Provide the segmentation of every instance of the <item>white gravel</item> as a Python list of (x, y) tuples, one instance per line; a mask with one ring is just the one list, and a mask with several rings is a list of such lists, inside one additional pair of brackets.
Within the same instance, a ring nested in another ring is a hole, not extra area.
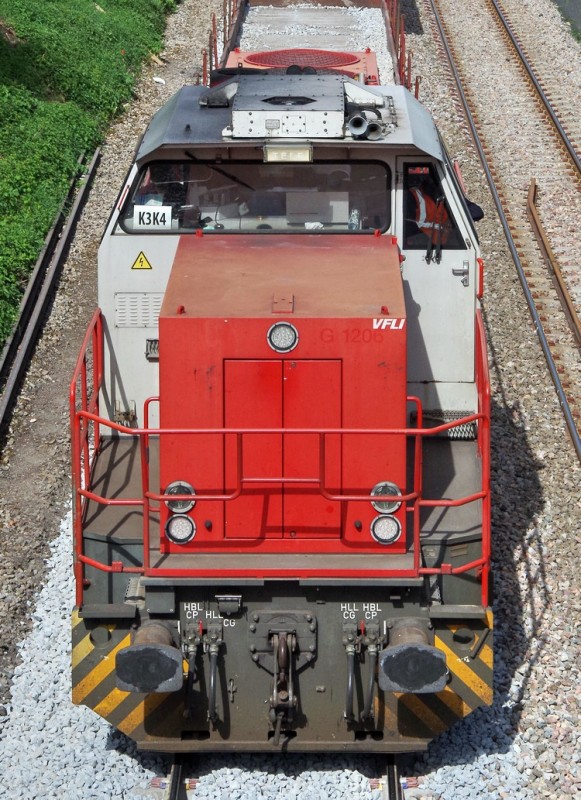
[[(84, 706), (72, 706), (70, 699), (70, 613), (75, 600), (71, 550), (71, 513), (62, 522), (59, 536), (52, 542), (46, 584), (35, 601), (32, 631), (19, 647), (20, 662), (14, 671), (11, 702), (0, 720), (1, 756), (6, 768), (0, 771), (0, 796), (16, 800), (112, 800), (124, 798), (161, 797), (162, 793), (151, 786), (153, 778), (168, 775), (168, 760), (154, 754), (138, 753), (133, 743)], [(307, 793), (312, 800), (369, 800), (379, 795), (370, 790), (368, 776), (353, 767), (355, 758), (296, 755), (286, 758), (247, 754), (241, 756), (204, 756), (202, 774), (193, 796), (210, 800), (254, 800), (258, 798), (302, 800)]]
[[(454, 156), (459, 157), (472, 198), (484, 205), (488, 217), (478, 226), (487, 265), (485, 312), (490, 333), (493, 400), (494, 567), (496, 592), (495, 703), (490, 709), (482, 709), (438, 739), (415, 765), (422, 789), (407, 791), (405, 798), (559, 800), (581, 796), (581, 734), (578, 697), (581, 618), (578, 554), (581, 543), (580, 469), (567, 442), (558, 407), (484, 183), (439, 64), (424, 0), (403, 0), (405, 16), (415, 32), (409, 40), (422, 81), (421, 96), (432, 109)], [(132, 743), (89, 711), (70, 703), (70, 611), (73, 601), (70, 561), (70, 518), (65, 518), (53, 544), (44, 589), (29, 606), (33, 629), (19, 647), (19, 662), (14, 669), (11, 698), (0, 721), (0, 796), (17, 800), (130, 799), (142, 796), (151, 776), (165, 774), (166, 760), (137, 754)], [(134, 106), (113, 126), (92, 197), (69, 260), (52, 317), (13, 429), (13, 463), (19, 452), (18, 436), (29, 435), (43, 415), (42, 389), (52, 380), (64, 387), (71, 369), (65, 323), (77, 307), (79, 282), (93, 294), (95, 249), (104, 223), (131, 158), (135, 141), (152, 111), (199, 69), (199, 53), (206, 40), (210, 11), (222, 3), (185, 0), (168, 25), (166, 65), (146, 69)], [(382, 768), (379, 760), (343, 756), (204, 756), (196, 796), (216, 800), (245, 800), (291, 798), (369, 800), (380, 796), (368, 788), (367, 778)], [(551, 40), (557, 67), (580, 51), (562, 27), (549, 0), (509, 0), (523, 15), (544, 13), (543, 26), (535, 25), (539, 41)], [(27, 615), (17, 583), (3, 573), (0, 600), (12, 615)], [(44, 540), (52, 535), (23, 523), (24, 513), (10, 507), (10, 516), (1, 518), (8, 537), (21, 530)], [(60, 434), (46, 457), (42, 482), (49, 481), (55, 465), (66, 460), (66, 442)], [(373, 47), (378, 26), (375, 21), (356, 45)], [(480, 66), (493, 82), (496, 68), (477, 47)], [(53, 414), (66, 425), (66, 399)], [(15, 465), (4, 462), (7, 477)], [(165, 84), (154, 83), (153, 76), (163, 77)]]
[(393, 62), (387, 46), (383, 16), (381, 9), (332, 8), (301, 4), (293, 4), (284, 9), (267, 6), (259, 6), (249, 9), (243, 26), (240, 44), (241, 49), (247, 51), (267, 49), (317, 48), (360, 52), (368, 48), (376, 54), (380, 80), (387, 84), (393, 81)]
[(1, 751), (3, 768), (0, 772), (0, 796), (17, 800), (48, 800), (52, 798), (123, 798), (142, 781), (143, 788), (154, 773), (151, 769), (162, 765), (161, 760), (151, 756), (139, 756), (131, 742), (118, 734), (106, 723), (84, 707), (72, 707), (70, 700), (70, 615), (74, 600), (71, 546), (71, 513), (62, 522), (60, 534), (52, 544), (46, 583), (38, 597), (32, 614), (33, 630), (19, 648), (20, 663), (14, 671), (11, 702), (6, 716), (0, 718)]

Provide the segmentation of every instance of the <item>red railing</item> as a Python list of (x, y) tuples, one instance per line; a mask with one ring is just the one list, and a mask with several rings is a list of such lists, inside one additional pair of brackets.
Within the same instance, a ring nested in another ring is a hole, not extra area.
[(77, 599), (82, 588), (83, 572), (81, 560), (83, 551), (82, 530), (83, 498), (78, 489), (89, 485), (92, 459), (99, 447), (100, 439), (100, 429), (98, 425), (92, 425), (79, 414), (84, 413), (99, 413), (99, 394), (103, 378), (103, 333), (101, 312), (98, 308), (94, 314), (85, 334), (70, 386), (69, 401), (71, 436), (72, 466), (73, 516), (74, 535), (73, 539), (74, 555), (74, 567), (77, 591)]
[[(381, 0), (384, 17), (387, 31), (391, 33), (392, 48), (396, 61), (394, 71), (400, 84), (412, 91), (412, 53), (407, 51), (405, 28), (405, 16), (401, 13), (400, 0)], [(416, 76), (414, 88), (415, 97), (418, 98), (419, 92), (420, 79)]]
[(476, 313), (476, 334), (475, 341), (476, 383), (478, 390), (478, 409), (482, 419), (478, 432), (478, 445), (481, 459), (483, 482), (485, 493), (482, 503), (482, 571), (481, 575), (482, 593), (482, 606), (487, 608), (489, 600), (489, 589), (491, 546), (491, 502), (490, 479), (490, 441), (491, 437), (490, 424), (491, 405), (487, 345), (482, 312), (478, 309)]
[[(236, 39), (242, 22), (244, 10), (248, 4), (248, 0), (223, 0), (222, 19), (222, 47), (221, 56), (218, 49), (219, 34), (216, 15), (212, 14), (210, 30), (208, 36), (208, 47), (202, 50), (202, 72), (201, 81), (203, 85), (209, 85), (211, 72), (220, 66), (225, 66), (229, 54), (236, 44)], [(407, 51), (405, 31), (405, 16), (401, 13), (400, 0), (380, 0), (386, 27), (386, 34), (391, 35), (392, 49), (395, 59), (394, 72), (397, 81), (411, 92), (413, 83), (415, 98), (419, 96), (420, 79), (417, 75), (414, 81), (412, 77), (412, 53)]]
[(223, 0), (221, 27), (222, 37), (221, 48), (218, 47), (220, 37), (216, 14), (212, 13), (210, 30), (208, 34), (208, 47), (202, 50), (202, 74), (201, 81), (203, 85), (209, 85), (211, 72), (221, 66), (225, 65), (229, 53), (234, 46), (242, 21), (244, 9), (247, 4), (247, 0)]
[[(403, 501), (413, 516), (413, 569), (390, 570), (390, 575), (410, 577), (437, 574), (459, 575), (477, 568), (482, 580), (482, 604), (486, 607), (488, 600), (487, 588), (490, 553), (489, 419), (490, 401), (484, 333), (481, 316), (477, 317), (477, 337), (476, 358), (479, 399), (478, 413), (432, 428), (422, 428), (421, 404), (418, 398), (409, 397), (407, 401), (416, 404), (418, 427), (379, 430), (338, 428), (318, 429), (259, 428), (243, 429), (224, 428), (186, 429), (128, 428), (100, 417), (98, 405), (99, 391), (103, 377), (103, 335), (100, 311), (96, 312), (85, 337), (83, 348), (75, 370), (70, 393), (73, 468), (75, 564), (78, 599), (82, 603), (82, 565), (86, 564), (107, 572), (135, 572), (154, 576), (160, 572), (150, 564), (150, 513), (156, 512), (165, 495), (150, 490), (149, 459), (149, 436), (235, 436), (237, 444), (237, 474), (235, 490), (227, 493), (196, 494), (196, 501), (231, 502), (242, 494), (245, 486), (258, 482), (264, 483), (316, 485), (323, 496), (334, 502), (369, 502), (378, 498), (367, 494), (338, 494), (330, 492), (324, 484), (325, 468), (325, 439), (332, 435), (378, 435), (415, 437), (415, 464), (412, 491), (397, 497), (382, 496), (382, 501)], [(482, 485), (479, 491), (465, 497), (453, 499), (427, 499), (422, 496), (422, 440), (471, 423), (477, 423), (478, 435), (477, 444), (482, 462)], [(421, 567), (420, 514), (423, 508), (453, 508), (482, 500), (482, 557), (457, 567), (447, 564), (431, 568)], [(90, 558), (83, 553), (83, 511), (88, 500), (106, 506), (133, 506), (142, 508), (143, 528), (143, 566), (129, 567), (119, 562), (105, 564)], [(319, 437), (319, 475), (301, 478), (244, 476), (243, 471), (243, 436), (258, 433), (296, 435), (311, 434)], [(93, 454), (98, 450), (101, 432), (104, 427), (117, 434), (139, 439), (142, 497), (117, 499), (103, 497), (89, 488)], [(146, 421), (149, 407), (155, 397), (146, 402)], [(188, 496), (176, 496), (172, 499), (184, 499)]]

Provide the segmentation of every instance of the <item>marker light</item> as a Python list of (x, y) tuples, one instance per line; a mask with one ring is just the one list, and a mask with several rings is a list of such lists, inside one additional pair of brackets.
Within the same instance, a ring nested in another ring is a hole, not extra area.
[[(164, 493), (166, 495), (195, 495), (195, 490), (188, 482), (179, 480), (173, 482), (168, 485)], [(195, 500), (172, 500), (170, 501), (166, 501), (166, 505), (173, 513), (185, 513), (191, 510), (195, 504)]]
[(267, 341), (271, 348), (277, 352), (282, 353), (286, 353), (291, 351), (298, 345), (299, 335), (297, 329), (291, 324), (287, 322), (278, 322), (271, 326), (267, 334)]
[(395, 543), (401, 537), (401, 526), (399, 522), (395, 517), (387, 515), (381, 515), (374, 518), (370, 527), (372, 537), (380, 544), (387, 545)]
[[(371, 491), (371, 496), (401, 496), (401, 490), (395, 483), (388, 481), (383, 481), (376, 484)], [(381, 513), (387, 514), (391, 514), (397, 511), (401, 507), (401, 502), (396, 501), (378, 502), (372, 502), (372, 505), (375, 510)]]
[(165, 530), (167, 537), (174, 543), (182, 545), (187, 543), (195, 537), (196, 531), (196, 527), (194, 521), (186, 515), (182, 514), (171, 516), (166, 523)]
[(313, 149), (312, 145), (283, 145), (267, 144), (264, 148), (264, 162), (269, 163), (304, 163), (313, 161)]

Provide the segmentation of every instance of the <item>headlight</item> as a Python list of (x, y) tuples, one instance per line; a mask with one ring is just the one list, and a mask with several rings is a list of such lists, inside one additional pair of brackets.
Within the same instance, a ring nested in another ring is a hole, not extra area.
[(297, 329), (291, 323), (285, 322), (278, 322), (271, 326), (267, 334), (267, 341), (271, 348), (277, 352), (282, 353), (287, 353), (294, 349), (298, 344), (299, 336)]
[[(166, 495), (184, 495), (195, 494), (194, 488), (188, 483), (184, 481), (174, 481), (168, 485), (164, 493)], [(195, 500), (175, 500), (166, 502), (167, 507), (174, 513), (185, 513), (191, 510), (195, 504)]]
[(186, 544), (194, 538), (196, 533), (196, 527), (194, 521), (186, 515), (180, 514), (170, 517), (166, 523), (165, 529), (167, 537), (173, 542), (177, 544)]
[[(386, 496), (401, 496), (401, 490), (395, 483), (388, 481), (383, 481), (376, 484), (371, 491), (370, 495), (379, 497), (383, 495)], [(380, 501), (372, 502), (372, 505), (375, 510), (384, 514), (392, 514), (400, 508), (401, 502), (396, 501), (378, 502)]]
[(401, 537), (401, 526), (399, 522), (395, 517), (388, 515), (380, 515), (373, 519), (370, 527), (372, 536), (378, 543), (386, 545), (395, 543)]

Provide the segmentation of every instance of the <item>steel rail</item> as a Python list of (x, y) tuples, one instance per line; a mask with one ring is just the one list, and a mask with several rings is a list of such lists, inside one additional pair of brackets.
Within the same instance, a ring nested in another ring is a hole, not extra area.
[(581, 322), (575, 308), (573, 300), (568, 290), (559, 265), (541, 221), (536, 207), (537, 187), (536, 179), (532, 178), (530, 182), (527, 199), (527, 215), (537, 242), (545, 260), (554, 277), (555, 287), (559, 295), (569, 323), (577, 342), (581, 347)]
[[(0, 432), (4, 431), (39, 335), (45, 315), (51, 301), (82, 210), (85, 204), (100, 158), (100, 149), (97, 149), (87, 167), (83, 156), (79, 160), (79, 168), (66, 197), (47, 236), (21, 302), (17, 321), (0, 357), (0, 385), (3, 393), (0, 399)], [(86, 178), (77, 192), (77, 185), (84, 174)], [(66, 208), (72, 202), (70, 213), (66, 216)]]
[(403, 788), (399, 776), (399, 772), (397, 760), (395, 754), (389, 754), (386, 759), (386, 774), (382, 783), (382, 800), (404, 800)]
[(542, 350), (550, 373), (573, 445), (579, 459), (581, 462), (581, 438), (552, 354), (549, 343), (543, 329), (542, 322), (536, 307), (514, 239), (495, 184), (470, 106), (468, 99), (464, 90), (459, 72), (456, 67), (451, 49), (437, 5), (436, 0), (429, 0), (452, 75), (456, 85), (475, 146), (483, 168), (516, 269)]
[(187, 800), (187, 794), (183, 775), (184, 757), (182, 754), (175, 754), (174, 757), (168, 782), (163, 796), (163, 800)]
[[(541, 221), (536, 207), (537, 187), (534, 177), (530, 182), (527, 200), (527, 215), (540, 250), (548, 267), (560, 301), (578, 346), (581, 345), (581, 323), (559, 265)], [(581, 177), (581, 159), (559, 119), (556, 111), (543, 89), (525, 50), (512, 28), (508, 17), (498, 0), (488, 0), (511, 43), (518, 57), (528, 79), (533, 86), (553, 127), (559, 136), (579, 177)]]
[(581, 159), (563, 126), (560, 121), (551, 102), (547, 97), (535, 74), (534, 70), (517, 38), (513, 32), (507, 17), (497, 0), (488, 0), (495, 10), (498, 18), (507, 34), (516, 52), (528, 78), (534, 87), (553, 126), (559, 135), (579, 175), (581, 175)]

